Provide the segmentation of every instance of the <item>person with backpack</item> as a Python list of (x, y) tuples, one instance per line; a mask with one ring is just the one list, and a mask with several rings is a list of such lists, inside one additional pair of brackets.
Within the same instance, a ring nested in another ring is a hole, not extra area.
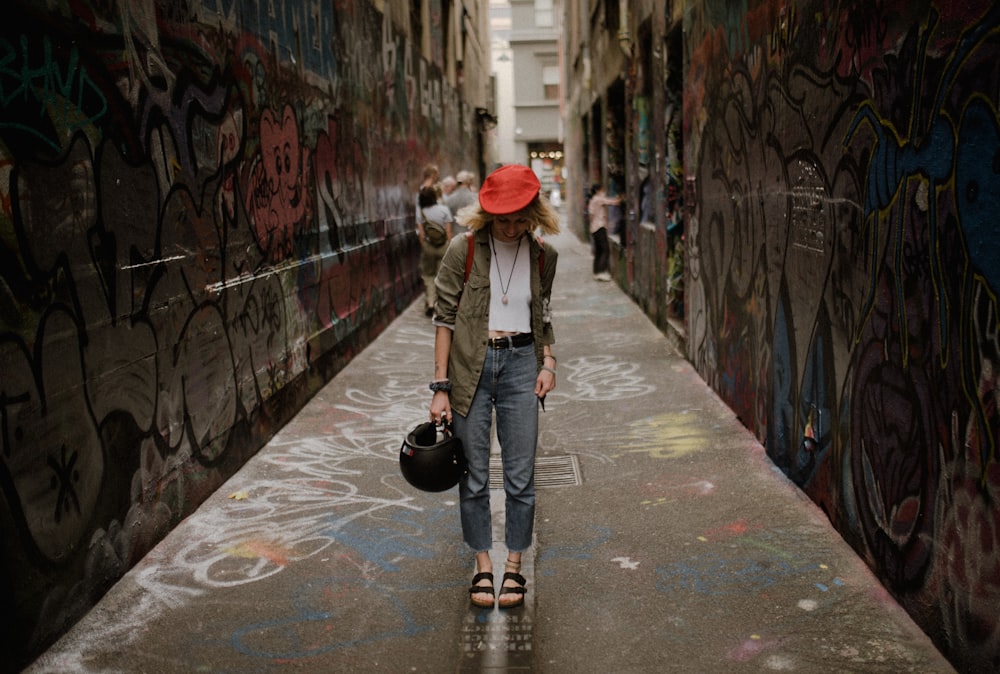
[(428, 317), (432, 315), (436, 298), (435, 279), (446, 249), (446, 245), (452, 237), (453, 216), (448, 207), (439, 201), (437, 190), (431, 186), (423, 186), (418, 194), (418, 216), (417, 221), (418, 239), (421, 245), (420, 268), (425, 287), (425, 313)]
[[(461, 440), (469, 469), (459, 482), (460, 508), (463, 539), (475, 554), (476, 570), (469, 592), (473, 606), (511, 608), (524, 604), (525, 580), (520, 574), (521, 557), (532, 541), (535, 507), (534, 467), (538, 432), (538, 408), (556, 384), (556, 364), (550, 301), (557, 260), (556, 248), (534, 234), (555, 235), (559, 230), (559, 216), (540, 192), (540, 183), (530, 167), (506, 164), (486, 177), (478, 194), (478, 208), (463, 209), (460, 220), (471, 231), (450, 241), (436, 278), (434, 369), (430, 421), (451, 424), (455, 436)], [(502, 457), (506, 508), (505, 537), (507, 556), (500, 592), (494, 597), (489, 472), (492, 421), (494, 416)]]

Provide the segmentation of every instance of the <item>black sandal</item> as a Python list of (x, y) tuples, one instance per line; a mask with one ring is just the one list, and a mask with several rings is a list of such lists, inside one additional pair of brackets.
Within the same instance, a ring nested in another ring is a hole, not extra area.
[[(494, 592), (493, 581), (494, 577), (491, 572), (481, 572), (476, 574), (472, 580), (472, 585), (469, 589), (471, 603), (475, 606), (482, 608), (493, 608), (495, 600), (493, 596)], [(473, 595), (480, 594), (490, 594), (491, 597), (488, 603), (482, 600), (477, 600)], [(481, 580), (489, 580), (489, 585), (477, 585)]]
[[(498, 597), (499, 607), (505, 609), (518, 607), (524, 605), (524, 596), (526, 592), (526, 579), (518, 573), (510, 572), (506, 572), (503, 577), (503, 581), (513, 580), (518, 586), (505, 586), (502, 584)], [(506, 595), (519, 595), (517, 599), (510, 603), (504, 603), (500, 600)]]

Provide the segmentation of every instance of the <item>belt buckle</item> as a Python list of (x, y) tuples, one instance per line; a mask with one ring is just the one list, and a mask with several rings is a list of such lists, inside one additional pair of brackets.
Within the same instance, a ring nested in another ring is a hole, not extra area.
[(495, 349), (502, 349), (513, 348), (513, 337), (509, 335), (498, 337), (490, 339), (491, 346)]

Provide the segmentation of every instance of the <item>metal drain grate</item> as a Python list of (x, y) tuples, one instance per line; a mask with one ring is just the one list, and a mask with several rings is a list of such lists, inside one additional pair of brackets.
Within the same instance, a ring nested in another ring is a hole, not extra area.
[[(569, 486), (579, 486), (582, 482), (578, 460), (575, 455), (565, 455), (561, 456), (537, 457), (535, 464), (535, 488)], [(492, 489), (502, 489), (503, 481), (502, 466), (500, 457), (492, 456), (490, 462), (490, 484)]]

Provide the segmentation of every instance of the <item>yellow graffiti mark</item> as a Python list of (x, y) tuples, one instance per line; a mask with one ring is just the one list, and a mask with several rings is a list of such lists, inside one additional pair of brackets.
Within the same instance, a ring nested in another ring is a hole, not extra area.
[(631, 422), (627, 432), (627, 446), (623, 449), (627, 453), (647, 453), (651, 458), (662, 459), (682, 458), (708, 449), (710, 440), (699, 420), (698, 416), (681, 412), (670, 412)]
[(226, 549), (227, 554), (236, 557), (251, 559), (265, 559), (279, 566), (285, 567), (289, 565), (292, 551), (283, 546), (260, 540), (249, 540)]

